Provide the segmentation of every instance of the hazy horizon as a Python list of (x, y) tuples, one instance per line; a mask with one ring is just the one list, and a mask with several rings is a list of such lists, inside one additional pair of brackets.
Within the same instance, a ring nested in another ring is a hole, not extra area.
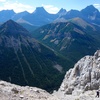
[(88, 1), (86, 0), (82, 1), (78, 0), (65, 0), (67, 1), (63, 0), (65, 1), (57, 0), (41, 0), (43, 1), (37, 0), (38, 1), (32, 0), (33, 1), (29, 0), (27, 1), (23, 0), (19, 1), (21, 0), (12, 0), (14, 1), (10, 0), (0, 0), (0, 11), (3, 10), (10, 10), (12, 9), (17, 13), (24, 11), (27, 11), (31, 13), (35, 11), (34, 10), (37, 8), (35, 7), (44, 7), (45, 10), (50, 13), (54, 13), (54, 14), (56, 13), (62, 8), (66, 9), (68, 11), (72, 9), (79, 10), (81, 10), (90, 5), (92, 5), (100, 11), (100, 1), (96, 0), (91, 0), (93, 1), (89, 0)]

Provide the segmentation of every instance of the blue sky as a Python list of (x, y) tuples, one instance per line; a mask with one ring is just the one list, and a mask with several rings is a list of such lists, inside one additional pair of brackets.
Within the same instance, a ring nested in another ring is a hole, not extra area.
[(68, 11), (72, 9), (75, 9), (80, 10), (84, 8), (89, 5), (94, 5), (100, 12), (100, 0), (0, 0), (0, 10), (7, 9), (12, 9), (16, 12), (21, 12), (26, 10), (30, 12), (32, 12), (37, 8), (35, 7), (39, 7), (43, 6), (49, 13), (56, 13), (62, 8), (66, 9)]

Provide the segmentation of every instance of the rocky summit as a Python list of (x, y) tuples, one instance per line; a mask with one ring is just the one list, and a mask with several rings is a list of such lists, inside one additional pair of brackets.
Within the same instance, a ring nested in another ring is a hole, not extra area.
[(75, 64), (74, 68), (69, 70), (66, 74), (64, 79), (58, 91), (54, 91), (52, 95), (44, 90), (34, 87), (24, 86), (26, 87), (16, 85), (2, 81), (0, 81), (0, 100), (100, 100), (100, 98), (97, 98), (96, 95), (96, 91), (99, 90), (100, 90), (100, 50), (99, 50), (93, 55), (95, 56), (86, 56), (81, 59)]
[(80, 92), (80, 93), (83, 92), (90, 90), (98, 90), (100, 87), (100, 50), (99, 50), (93, 55), (95, 56), (86, 56), (84, 57), (75, 64), (74, 68), (69, 70), (66, 74), (64, 79), (59, 90), (59, 91), (63, 91), (66, 94), (72, 94)]

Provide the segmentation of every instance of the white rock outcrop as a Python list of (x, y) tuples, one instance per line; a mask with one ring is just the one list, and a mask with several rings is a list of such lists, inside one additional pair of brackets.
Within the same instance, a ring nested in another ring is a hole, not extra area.
[(24, 86), (20, 86), (9, 83), (4, 81), (0, 81), (0, 100), (58, 100), (56, 96), (51, 97), (53, 96), (44, 90), (34, 87), (25, 86), (24, 88)]
[(92, 90), (96, 90), (100, 88), (100, 50), (99, 50), (93, 55), (95, 56), (86, 56), (84, 57), (75, 64), (74, 68), (69, 70), (66, 74), (64, 79), (60, 87), (59, 91), (61, 91), (65, 93), (66, 94), (70, 94), (81, 93), (85, 91)]
[(24, 86), (26, 87), (16, 85), (2, 81), (0, 81), (0, 100), (100, 100), (100, 98), (96, 98), (95, 96), (96, 94), (94, 93), (97, 93), (93, 90), (94, 91), (87, 91), (84, 93), (79, 94), (81, 95), (70, 95), (64, 94), (60, 91), (57, 91), (52, 94), (50, 94), (44, 90), (34, 87)]

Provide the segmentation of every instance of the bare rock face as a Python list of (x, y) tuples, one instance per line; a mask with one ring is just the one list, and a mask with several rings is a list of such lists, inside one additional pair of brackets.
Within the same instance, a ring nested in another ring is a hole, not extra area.
[(100, 100), (100, 99), (95, 97), (96, 93), (95, 95), (95, 91), (86, 91), (86, 92), (79, 95), (65, 95), (60, 91), (56, 91), (52, 94), (50, 94), (44, 90), (34, 87), (25, 86), (25, 87), (12, 84), (7, 82), (1, 81), (0, 82), (0, 100)]
[(2, 81), (0, 81), (0, 100), (50, 100), (51, 97), (51, 100), (56, 100), (54, 99), (53, 99), (49, 93), (44, 90), (34, 87), (31, 87), (27, 86), (23, 87), (9, 83)]
[(91, 90), (96, 90), (100, 88), (100, 50), (99, 50), (93, 55), (95, 56), (86, 56), (84, 57), (75, 64), (74, 68), (69, 70), (66, 74), (64, 79), (59, 90), (59, 91), (63, 91), (66, 94), (72, 94), (76, 92), (78, 93), (79, 91), (81, 92)]

